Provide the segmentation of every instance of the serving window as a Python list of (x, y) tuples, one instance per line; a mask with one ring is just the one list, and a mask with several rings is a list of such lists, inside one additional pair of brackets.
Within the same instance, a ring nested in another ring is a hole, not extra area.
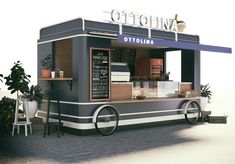
[[(182, 59), (180, 50), (176, 51), (169, 51), (169, 52), (158, 49), (142, 48), (130, 49), (120, 48), (116, 48), (111, 51), (111, 57), (112, 65), (120, 65), (114, 70), (112, 70), (112, 75), (111, 100), (123, 100), (136, 99), (141, 98), (150, 99), (172, 97), (176, 98), (183, 92), (191, 91), (193, 88), (192, 81), (184, 81), (181, 74), (182, 72)], [(123, 77), (128, 75), (125, 71), (129, 71), (129, 77)], [(130, 85), (132, 85), (132, 89), (130, 89)], [(118, 90), (122, 90), (122, 92), (118, 92)], [(116, 72), (113, 71), (119, 71), (119, 74)], [(120, 75), (115, 77), (114, 75)], [(128, 69), (125, 68), (128, 67)]]
[(63, 71), (64, 73), (64, 77), (72, 77), (72, 49), (73, 51), (72, 44), (72, 39), (66, 39), (62, 40), (56, 41), (53, 43), (54, 51), (53, 70), (57, 71)]

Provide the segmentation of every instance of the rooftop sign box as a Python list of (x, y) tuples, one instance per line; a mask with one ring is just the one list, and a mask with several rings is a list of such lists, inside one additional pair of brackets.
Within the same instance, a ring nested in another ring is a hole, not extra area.
[(177, 23), (178, 22), (174, 19), (171, 19), (149, 15), (140, 14), (138, 13), (115, 9), (110, 12), (111, 16), (111, 21), (119, 24), (135, 26), (160, 30), (169, 31), (178, 32)]

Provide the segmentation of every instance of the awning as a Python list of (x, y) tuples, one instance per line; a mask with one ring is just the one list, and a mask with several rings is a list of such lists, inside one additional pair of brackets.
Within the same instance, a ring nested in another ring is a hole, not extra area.
[(215, 52), (228, 53), (232, 53), (232, 49), (228, 47), (215, 46), (211, 45), (200, 44), (187, 42), (177, 41), (166, 40), (162, 39), (152, 38), (143, 37), (135, 36), (122, 35), (118, 35), (118, 42), (121, 43), (134, 44), (150, 46), (160, 46), (172, 48), (186, 49), (191, 50), (206, 51)]

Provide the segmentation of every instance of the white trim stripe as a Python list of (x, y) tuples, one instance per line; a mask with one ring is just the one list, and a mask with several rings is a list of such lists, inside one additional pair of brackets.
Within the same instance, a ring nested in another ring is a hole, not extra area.
[(95, 35), (83, 34), (76, 34), (78, 35), (73, 35), (59, 38), (55, 39), (48, 40), (46, 41), (38, 42), (38, 44), (42, 44), (56, 41), (67, 39), (77, 37), (85, 37), (83, 36), (88, 37), (93, 37), (100, 38), (113, 39), (117, 39), (117, 37), (102, 36)]
[[(145, 118), (132, 119), (126, 120), (121, 120), (120, 119), (118, 127), (119, 126), (133, 125), (137, 124), (150, 123), (156, 122), (167, 121), (175, 120), (184, 119), (184, 115), (172, 115), (170, 116), (153, 117)], [(66, 121), (61, 121), (63, 122), (65, 127), (68, 127), (81, 130), (86, 130), (95, 129), (95, 124), (93, 123), (77, 123)], [(50, 120), (56, 121), (56, 119), (49, 118), (52, 119)], [(45, 123), (45, 118), (44, 121)]]
[[(64, 104), (81, 105), (94, 105), (105, 104), (109, 104), (126, 103), (140, 103), (144, 102), (143, 103), (149, 102), (166, 101), (172, 101), (193, 100), (197, 100), (201, 98), (199, 97), (191, 97), (189, 98), (163, 98), (148, 100), (137, 100), (121, 101), (113, 101), (107, 102), (109, 101), (105, 102), (107, 101), (100, 102), (102, 101), (96, 102), (76, 102), (64, 101), (60, 101), (60, 103)], [(50, 102), (57, 103), (57, 100), (50, 100)], [(48, 100), (43, 100), (46, 101)]]
[[(174, 109), (170, 110), (166, 110), (156, 111), (142, 112), (130, 113), (126, 113), (120, 114), (120, 116), (124, 116), (137, 115), (152, 114), (157, 113), (161, 113), (172, 112), (183, 111), (183, 109)], [(81, 119), (91, 119), (94, 117), (92, 116), (76, 116), (64, 114), (61, 114), (61, 116), (66, 117)], [(52, 115), (58, 115), (57, 113), (51, 112), (49, 113)], [(37, 112), (44, 113), (48, 113), (44, 111), (39, 111)]]
[[(61, 114), (61, 116), (66, 117), (72, 118), (83, 119), (91, 119), (94, 117), (90, 116), (76, 116), (64, 114)], [(50, 115), (56, 115), (57, 117), (58, 113), (50, 112)], [(48, 112), (42, 111), (37, 111), (40, 113), (46, 113)]]
[(122, 120), (119, 121), (119, 126), (130, 125), (138, 124), (147, 123), (155, 122), (168, 121), (180, 119), (184, 119), (185, 118), (184, 115), (172, 115), (170, 116), (162, 116), (156, 117), (140, 118), (136, 119)]
[(159, 113), (172, 112), (183, 111), (183, 109), (171, 109), (173, 110), (168, 110), (154, 111), (144, 112), (130, 113), (120, 114), (120, 116), (136, 115), (150, 114)]
[[(97, 105), (102, 104), (106, 104), (109, 102), (83, 102), (85, 103), (81, 102), (77, 102), (63, 101), (58, 101), (62, 104), (66, 104), (77, 105)], [(50, 100), (50, 102), (55, 103), (57, 103), (57, 100)], [(47, 102), (47, 100), (44, 100), (44, 102)]]

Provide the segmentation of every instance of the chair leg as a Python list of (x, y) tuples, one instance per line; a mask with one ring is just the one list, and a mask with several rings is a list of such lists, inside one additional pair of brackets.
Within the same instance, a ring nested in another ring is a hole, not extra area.
[(64, 134), (63, 127), (63, 123), (61, 123), (61, 132), (63, 136)]
[(25, 135), (26, 137), (28, 132), (27, 131), (27, 125), (25, 125)]
[(14, 136), (15, 125), (13, 124), (12, 132), (12, 136)]
[(47, 129), (47, 124), (45, 124), (44, 128), (44, 132), (43, 137), (45, 138), (46, 137)]
[(17, 126), (17, 134), (19, 134), (20, 130), (20, 126), (19, 125), (15, 125)]
[(30, 130), (30, 134), (32, 134), (32, 124), (29, 125)]
[(59, 136), (61, 132), (63, 136), (63, 131), (62, 127), (63, 123), (61, 121), (61, 115), (60, 102), (58, 98), (57, 102), (58, 112), (58, 122), (59, 120), (58, 128), (58, 132)]
[(51, 125), (49, 123), (47, 129), (48, 127), (48, 135), (52, 134), (51, 133)]
[(47, 137), (45, 136), (50, 134), (50, 128), (49, 121), (50, 107), (50, 98), (48, 101), (47, 112), (47, 114), (45, 126), (44, 131), (44, 138)]
[(58, 124), (57, 129), (57, 136), (59, 139), (60, 135), (60, 124)]

